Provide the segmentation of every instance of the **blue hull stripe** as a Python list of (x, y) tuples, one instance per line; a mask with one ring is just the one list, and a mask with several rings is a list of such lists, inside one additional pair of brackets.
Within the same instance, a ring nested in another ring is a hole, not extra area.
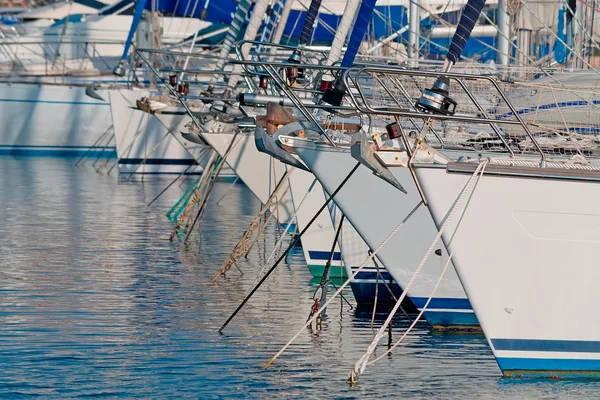
[(541, 375), (534, 372), (538, 371), (553, 371), (553, 376), (555, 371), (600, 371), (600, 360), (584, 359), (563, 359), (531, 358), (516, 358), (498, 357), (496, 359), (500, 369), (504, 371), (511, 370), (517, 370), (532, 371), (534, 375)]
[[(182, 173), (180, 172), (162, 172), (164, 171), (156, 172), (141, 172), (137, 171), (136, 170), (135, 175), (179, 175)], [(201, 171), (194, 172), (194, 171), (191, 172), (189, 171), (184, 174), (186, 175), (203, 175)], [(125, 171), (124, 173), (131, 173), (126, 171)]]
[(194, 159), (146, 159), (145, 163), (143, 158), (123, 158), (118, 161), (119, 165), (138, 165), (143, 163), (147, 165), (181, 165), (185, 166), (194, 165), (199, 165)]
[[(351, 282), (350, 284), (355, 299), (358, 304), (372, 304), (374, 301), (376, 284), (374, 283)], [(387, 289), (383, 283), (379, 283), (378, 296), (378, 303), (383, 302), (387, 303), (390, 302), (394, 302)], [(398, 285), (393, 284), (391, 288), (396, 298), (399, 298), (402, 292)]]
[(19, 156), (58, 156), (69, 157), (82, 156), (86, 154), (90, 156), (98, 155), (102, 153), (103, 157), (116, 158), (116, 151), (115, 147), (106, 147), (103, 151), (103, 147), (69, 146), (28, 146), (20, 145), (14, 146), (0, 146), (0, 155)]
[[(362, 271), (363, 271), (368, 268), (376, 272), (376, 268), (374, 266), (364, 267)], [(351, 270), (354, 272), (356, 270), (360, 268), (360, 266), (351, 266)], [(387, 271), (385, 267), (381, 265), (379, 267), (380, 272)]]
[[(288, 231), (287, 232), (291, 234), (292, 233), (294, 232), (296, 228), (296, 224), (294, 223), (292, 223), (288, 229)], [(280, 227), (284, 229), (287, 227), (288, 223), (280, 223)]]
[[(388, 272), (382, 271), (380, 273), (381, 275), (378, 279), (378, 274), (375, 272), (365, 272), (361, 271), (356, 275), (355, 279), (362, 279), (375, 280), (379, 279), (380, 283), (382, 281), (389, 282), (390, 278), (390, 276)], [(354, 270), (353, 273), (355, 272)]]
[(474, 313), (457, 312), (447, 311), (424, 311), (423, 316), (428, 323), (432, 325), (439, 326), (458, 326), (463, 325), (474, 326), (479, 325), (478, 319)]
[[(472, 307), (468, 299), (464, 298), (433, 298), (429, 304), (427, 308), (438, 309), (472, 310)], [(410, 297), (416, 307), (420, 309), (424, 307), (428, 299), (424, 297)]]
[(492, 344), (497, 351), (524, 351), (547, 352), (569, 352), (600, 353), (600, 341), (588, 341), (566, 340), (547, 340), (525, 339), (491, 339)]
[[(58, 146), (44, 145), (0, 145), (0, 149), (5, 149), (9, 150), (16, 149), (52, 149), (61, 150), (65, 149), (86, 150), (93, 149), (93, 148), (102, 150), (102, 147), (96, 146), (95, 147), (91, 146), (76, 146), (62, 145)], [(116, 146), (110, 146), (105, 148), (107, 150), (114, 150)]]
[[(538, 107), (530, 107), (517, 110), (517, 114), (521, 115), (542, 110), (548, 110), (558, 108), (574, 107), (589, 106), (590, 102), (582, 100), (577, 101), (564, 102), (545, 104)], [(508, 117), (513, 115), (512, 111), (504, 114), (499, 117), (500, 119)], [(592, 100), (591, 104), (596, 105), (600, 105), (600, 100)]]
[(27, 103), (41, 103), (46, 104), (69, 105), (84, 105), (105, 106), (109, 106), (111, 103), (103, 102), (85, 102), (81, 101), (77, 102), (61, 101), (37, 100), (17, 99), (4, 99), (0, 98), (0, 102), (4, 102)]
[[(326, 261), (329, 259), (330, 253), (331, 252), (325, 251), (309, 251), (309, 257), (313, 260), (321, 260)], [(336, 261), (340, 261), (341, 259), (341, 253), (339, 252), (334, 252), (333, 256), (333, 260)]]

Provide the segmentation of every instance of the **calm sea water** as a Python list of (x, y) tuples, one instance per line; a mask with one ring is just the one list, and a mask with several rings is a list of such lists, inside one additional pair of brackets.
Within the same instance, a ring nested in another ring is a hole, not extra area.
[[(273, 225), (242, 268), (245, 275), (232, 271), (216, 285), (210, 280), (261, 206), (244, 185), (237, 184), (218, 206), (215, 201), (229, 188), (230, 183), (218, 182), (209, 208), (202, 222), (200, 235), (188, 246), (167, 241), (172, 227), (164, 214), (186, 189), (175, 185), (150, 207), (146, 204), (171, 181), (157, 178), (127, 183), (95, 172), (91, 167), (75, 168), (73, 159), (0, 157), (0, 396), (10, 398), (33, 396), (74, 397), (311, 398), (530, 398), (597, 397), (600, 384), (593, 381), (560, 381), (503, 379), (483, 336), (433, 333), (421, 323), (392, 355), (367, 369), (356, 388), (347, 386), (346, 375), (371, 342), (370, 311), (359, 311), (337, 301), (330, 309), (321, 332), (304, 332), (297, 341), (267, 372), (261, 367), (302, 326), (308, 314), (315, 285), (298, 252), (277, 270), (221, 336), (216, 332), (247, 292), (261, 263), (271, 251), (279, 233)], [(407, 320), (399, 316), (392, 327), (395, 340), (408, 325)], [(388, 342), (384, 339), (376, 353), (382, 354)], [(382, 312), (376, 322), (377, 327), (386, 316)], [(353, 304), (352, 293), (345, 294)]]

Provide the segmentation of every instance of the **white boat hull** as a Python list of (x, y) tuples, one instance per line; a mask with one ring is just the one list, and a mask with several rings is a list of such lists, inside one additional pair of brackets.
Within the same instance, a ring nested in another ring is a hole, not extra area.
[[(264, 153), (259, 152), (254, 142), (254, 134), (240, 133), (226, 160), (227, 163), (263, 204), (266, 203), (279, 181), (290, 167)], [(313, 276), (320, 277), (331, 252), (334, 239), (334, 232), (331, 220), (326, 209), (318, 217), (301, 239), (305, 259)], [(313, 174), (297, 169), (290, 176), (290, 192), (283, 199), (277, 209), (272, 210), (280, 223), (286, 226), (294, 214), (294, 207), (298, 207), (312, 183), (314, 178)], [(325, 201), (322, 186), (317, 182), (298, 211), (296, 218), (298, 224), (297, 233), (301, 232)], [(234, 137), (234, 133), (228, 132), (219, 133), (202, 133), (203, 137), (218, 153), (223, 156)], [(333, 259), (331, 276), (345, 276), (345, 270), (341, 264), (341, 256), (336, 244)]]
[[(376, 256), (374, 260), (369, 260), (363, 269), (349, 282), (355, 299), (358, 305), (370, 305), (374, 303), (376, 297), (378, 305), (394, 302), (394, 298), (399, 298), (402, 292), (397, 283), (391, 278), (389, 273), (381, 261)], [(346, 270), (347, 277), (351, 277), (356, 270), (366, 261), (370, 254), (369, 248), (348, 219), (344, 219), (338, 242), (341, 254), (341, 258)], [(342, 213), (338, 206), (332, 205), (329, 209), (334, 226), (338, 226)], [(393, 296), (389, 293), (391, 289)]]
[[(94, 143), (113, 125), (108, 101), (95, 100), (86, 95), (84, 86), (76, 86), (0, 83), (0, 154), (26, 155), (80, 156), (88, 152), (102, 152), (107, 156), (114, 152), (114, 145), (104, 146), (109, 137), (95, 148)], [(106, 94), (102, 91), (98, 91), (102, 97)]]
[[(182, 108), (176, 107), (171, 107), (151, 115), (136, 108), (136, 100), (149, 95), (149, 91), (123, 89), (125, 90), (109, 90), (109, 95), (117, 149), (119, 173), (124, 174), (134, 173), (139, 174), (198, 174), (203, 172), (203, 167), (210, 157), (211, 152), (207, 145), (194, 144), (181, 138), (180, 132), (186, 130), (185, 125), (190, 119)], [(224, 170), (221, 176), (231, 176), (231, 171)]]
[[(335, 201), (370, 248), (376, 249), (421, 200), (407, 169), (397, 179), (407, 190), (409, 194), (404, 194), (373, 174), (370, 170), (361, 165), (336, 196)], [(379, 252), (378, 256), (401, 289), (406, 286), (436, 235), (437, 230), (426, 208), (421, 206), (416, 212)], [(351, 157), (349, 148), (315, 145), (313, 141), (287, 137), (279, 139), (291, 146), (314, 173), (327, 191), (335, 190), (358, 162)], [(448, 270), (426, 311), (424, 316), (433, 326), (443, 328), (451, 327), (462, 328), (472, 327), (479, 324), (452, 265)], [(448, 257), (446, 250), (441, 243), (442, 257), (432, 255), (427, 261), (420, 275), (408, 292), (409, 297), (418, 309), (422, 308), (430, 296)]]
[[(600, 280), (598, 253), (600, 246), (600, 212), (598, 206), (600, 183), (535, 176), (505, 176), (494, 175), (493, 167), (489, 165), (478, 183), (454, 239), (449, 242), (459, 218), (452, 219), (443, 237), (450, 251), (454, 251), (453, 261), (501, 370), (506, 375), (533, 375), (560, 376), (581, 373), (598, 373), (600, 369), (600, 328), (593, 321), (600, 295), (596, 285)], [(416, 167), (416, 174), (429, 201), (431, 214), (439, 227), (472, 173), (446, 172), (445, 167)], [(468, 202), (464, 202), (456, 211), (460, 216)]]

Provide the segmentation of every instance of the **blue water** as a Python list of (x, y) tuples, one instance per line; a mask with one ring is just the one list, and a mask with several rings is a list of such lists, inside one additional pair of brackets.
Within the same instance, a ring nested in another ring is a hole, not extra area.
[[(173, 225), (163, 215), (186, 189), (176, 184), (149, 208), (146, 204), (170, 182), (156, 177), (129, 183), (97, 173), (89, 166), (75, 168), (73, 159), (0, 157), (0, 396), (10, 398), (33, 396), (73, 397), (102, 396), (110, 397), (273, 398), (564, 398), (595, 398), (600, 387), (599, 382), (503, 379), (483, 336), (433, 333), (421, 322), (394, 354), (369, 367), (355, 388), (346, 384), (347, 374), (371, 341), (370, 312), (357, 311), (336, 300), (320, 332), (305, 331), (296, 342), (267, 372), (261, 367), (302, 326), (308, 314), (315, 285), (298, 252), (278, 269), (221, 336), (216, 332), (248, 290), (261, 263), (271, 251), (278, 235), (275, 225), (269, 227), (266, 238), (258, 243), (249, 260), (241, 264), (244, 276), (233, 270), (216, 285), (210, 280), (261, 206), (246, 187), (239, 183), (217, 206), (215, 201), (230, 187), (230, 183), (218, 182), (199, 234), (189, 246), (167, 241)], [(399, 316), (394, 322), (393, 337), (395, 341), (410, 322)], [(381, 355), (388, 343), (385, 338), (376, 353)], [(376, 326), (386, 317), (378, 314)]]

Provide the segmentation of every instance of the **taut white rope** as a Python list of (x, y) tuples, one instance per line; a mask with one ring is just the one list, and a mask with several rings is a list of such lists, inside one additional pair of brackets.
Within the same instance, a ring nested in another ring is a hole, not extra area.
[(263, 368), (264, 369), (268, 368), (293, 342), (303, 331), (307, 327), (313, 323), (313, 322), (320, 314), (331, 302), (335, 297), (341, 293), (343, 289), (347, 286), (366, 265), (387, 243), (413, 215), (423, 203), (421, 200), (409, 213), (402, 221), (377, 248), (361, 265), (338, 289), (313, 316), (314, 317), (308, 319), (302, 327), (282, 349), (274, 356), (269, 361)]
[(378, 343), (385, 333), (385, 331), (402, 302), (406, 297), (409, 290), (420, 273), (430, 255), (434, 250), (437, 243), (455, 214), (458, 207), (462, 202), (466, 194), (474, 183), (477, 176), (483, 167), (488, 161), (486, 160), (478, 165), (475, 171), (469, 180), (467, 184), (463, 189), (445, 221), (426, 253), (417, 269), (416, 269), (407, 285), (403, 288), (403, 292), (384, 323), (373, 340), (367, 351), (356, 363), (349, 375), (349, 383), (355, 383), (360, 374), (364, 372), (369, 358), (376, 348)]
[(317, 179), (315, 178), (308, 189), (306, 193), (299, 204), (295, 209), (294, 213), (290, 219), (282, 234), (268, 258), (264, 263), (263, 266), (255, 278), (250, 288), (253, 288), (261, 277), (266, 269), (270, 261), (280, 247), (282, 243), (284, 238), (286, 237), (285, 233), (288, 232), (298, 213), (317, 181)]
[[(454, 250), (452, 250), (439, 278), (431, 294), (415, 320), (412, 323), (406, 331), (394, 345), (387, 350), (381, 355), (375, 359), (367, 363), (367, 366), (372, 364), (378, 361), (394, 350), (403, 340), (414, 327), (421, 317), (427, 308), (440, 285), (449, 265), (451, 260), (453, 256)], [(469, 202), (472, 196), (475, 191), (480, 178), (484, 173), (486, 164), (484, 165), (474, 186), (462, 216), (461, 219), (463, 218), (467, 211)], [(455, 237), (459, 227), (460, 220), (449, 242), (450, 243)]]

